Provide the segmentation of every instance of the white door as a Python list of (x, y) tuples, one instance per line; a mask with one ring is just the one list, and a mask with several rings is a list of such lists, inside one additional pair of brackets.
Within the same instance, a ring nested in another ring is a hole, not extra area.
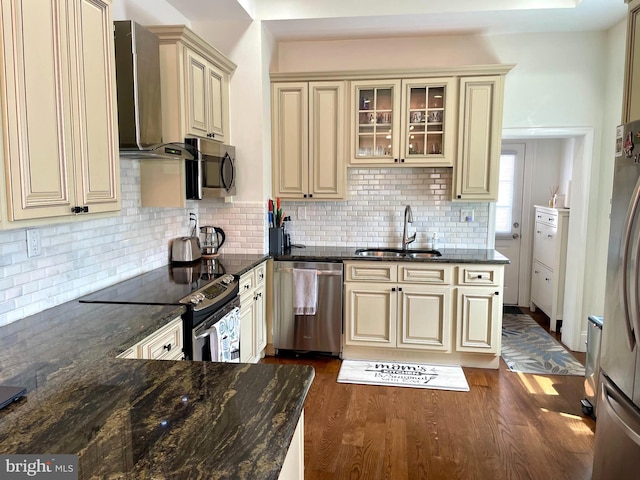
[(495, 226), (495, 249), (510, 259), (511, 263), (505, 266), (504, 279), (504, 295), (503, 302), (507, 305), (518, 305), (520, 267), (521, 232), (524, 178), (525, 144), (504, 144), (501, 153), (499, 176), (498, 199), (496, 203)]

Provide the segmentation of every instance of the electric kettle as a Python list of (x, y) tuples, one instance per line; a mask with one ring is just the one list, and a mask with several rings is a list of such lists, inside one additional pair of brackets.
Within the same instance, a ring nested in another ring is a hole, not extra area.
[(201, 253), (203, 257), (209, 257), (218, 256), (220, 247), (225, 243), (225, 233), (221, 228), (212, 226), (200, 226), (201, 248)]

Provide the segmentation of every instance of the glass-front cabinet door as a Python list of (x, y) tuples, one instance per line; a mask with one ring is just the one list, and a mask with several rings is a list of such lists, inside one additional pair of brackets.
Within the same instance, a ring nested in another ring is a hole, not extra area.
[(456, 111), (455, 110), (455, 96), (456, 82), (452, 79), (417, 79), (403, 81), (403, 133), (400, 156), (403, 163), (416, 164), (426, 164), (436, 166), (453, 166), (454, 135)]
[(452, 166), (454, 161), (454, 137), (456, 113), (456, 83), (453, 78), (429, 78), (385, 81), (362, 81), (352, 82), (352, 96), (355, 115), (353, 119), (352, 152), (351, 164), (365, 165), (390, 164), (400, 165), (405, 164), (421, 166)]
[(400, 123), (401, 83), (398, 79), (389, 81), (360, 81), (352, 82), (352, 97), (354, 101), (352, 156), (351, 164), (386, 164), (398, 162), (398, 158), (400, 138)]

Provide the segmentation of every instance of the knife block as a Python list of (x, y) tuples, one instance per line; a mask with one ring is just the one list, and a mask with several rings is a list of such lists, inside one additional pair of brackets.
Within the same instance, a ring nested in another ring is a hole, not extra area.
[(284, 227), (270, 227), (269, 230), (269, 255), (279, 255), (283, 254), (284, 250)]

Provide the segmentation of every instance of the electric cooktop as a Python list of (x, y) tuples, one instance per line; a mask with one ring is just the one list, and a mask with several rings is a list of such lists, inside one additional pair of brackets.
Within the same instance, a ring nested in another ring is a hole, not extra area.
[(79, 301), (83, 303), (105, 303), (159, 305), (170, 305), (179, 304), (179, 300), (225, 274), (224, 266), (219, 262), (204, 261), (191, 264), (170, 264), (137, 276), (80, 298)]

